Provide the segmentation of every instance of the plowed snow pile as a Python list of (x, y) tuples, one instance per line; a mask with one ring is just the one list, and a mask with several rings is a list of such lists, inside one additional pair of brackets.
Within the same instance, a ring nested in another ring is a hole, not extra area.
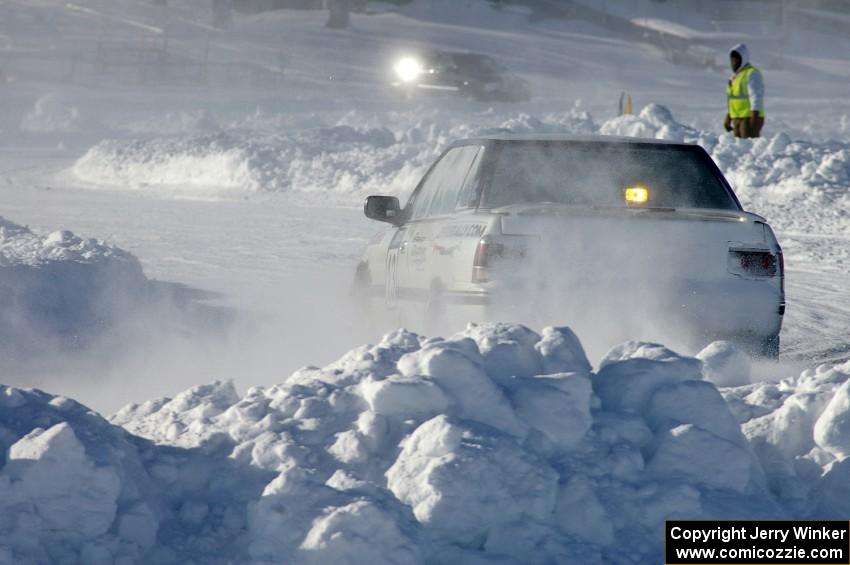
[(216, 132), (190, 136), (125, 141), (109, 140), (101, 142), (88, 151), (73, 167), (74, 174), (84, 182), (130, 189), (144, 189), (178, 193), (183, 196), (212, 196), (231, 193), (240, 194), (267, 191), (316, 191), (328, 186), (340, 193), (358, 192), (365, 187), (377, 189), (380, 184), (396, 185), (398, 177), (405, 178), (409, 171), (406, 161), (417, 158), (406, 146), (397, 144), (393, 134), (385, 129), (357, 129), (347, 126), (334, 126), (291, 135), (250, 131)]
[[(777, 230), (850, 236), (850, 144), (843, 142), (810, 142), (793, 140), (783, 132), (769, 138), (739, 140), (728, 134), (701, 131), (678, 122), (667, 108), (651, 103), (637, 115), (620, 116), (597, 125), (588, 114), (577, 109), (536, 117), (525, 114), (499, 115), (488, 111), (475, 115), (434, 114), (424, 118), (422, 112), (375, 115), (353, 112), (330, 124), (316, 115), (314, 124), (290, 124), (270, 116), (248, 116), (234, 128), (219, 132), (123, 141), (103, 141), (92, 148), (73, 166), (73, 173), (86, 183), (122, 188), (155, 190), (161, 193), (198, 196), (288, 191), (317, 193), (347, 203), (359, 203), (364, 194), (376, 192), (407, 195), (440, 151), (450, 140), (485, 133), (531, 133), (598, 134), (642, 137), (699, 143), (713, 156), (747, 207), (767, 215)], [(275, 132), (289, 128), (300, 133), (282, 134)], [(387, 125), (377, 128), (362, 125), (371, 123)]]
[(784, 382), (723, 389), (728, 405), (713, 382), (747, 382), (749, 367), (729, 344), (713, 344), (696, 359), (683, 357), (657, 344), (629, 342), (611, 349), (594, 373), (575, 335), (567, 328), (546, 328), (539, 334), (518, 325), (472, 326), (450, 339), (426, 338), (401, 330), (387, 335), (378, 345), (357, 348), (325, 368), (305, 368), (271, 388), (253, 388), (240, 398), (231, 384), (219, 382), (191, 389), (175, 397), (125, 407), (108, 422), (71, 400), (0, 386), (0, 532), (0, 563), (59, 561), (110, 562), (124, 558), (148, 562), (425, 563), (660, 563), (664, 519), (847, 517), (850, 440), (850, 365), (820, 368)]
[(129, 253), (98, 240), (81, 238), (68, 231), (55, 231), (47, 235), (40, 235), (0, 217), (0, 342), (0, 352), (5, 356), (12, 354), (23, 357), (30, 348), (43, 348), (53, 339), (84, 340), (86, 336), (104, 330), (126, 310), (126, 306), (141, 292), (147, 280), (137, 259)]

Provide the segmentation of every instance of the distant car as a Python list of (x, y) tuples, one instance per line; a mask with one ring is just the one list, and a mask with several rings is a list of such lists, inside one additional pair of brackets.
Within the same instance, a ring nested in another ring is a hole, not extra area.
[(776, 357), (779, 351), (779, 335), (785, 308), (783, 255), (775, 235), (763, 217), (744, 211), (730, 186), (708, 154), (699, 145), (599, 136), (585, 137), (493, 136), (457, 141), (446, 150), (417, 185), (404, 209), (393, 196), (368, 196), (365, 206), (366, 217), (393, 225), (391, 229), (375, 237), (367, 247), (354, 279), (359, 302), (369, 305), (370, 311), (386, 311), (403, 324), (427, 330), (439, 321), (518, 321), (576, 325), (580, 329), (614, 325), (632, 338), (667, 332), (697, 345), (716, 339), (730, 339), (757, 355)]
[(466, 52), (429, 49), (402, 56), (394, 63), (392, 85), (408, 96), (421, 92), (448, 92), (482, 101), (497, 101), (514, 102), (528, 100), (530, 96), (530, 89), (527, 81), (509, 72), (505, 67), (490, 56)]

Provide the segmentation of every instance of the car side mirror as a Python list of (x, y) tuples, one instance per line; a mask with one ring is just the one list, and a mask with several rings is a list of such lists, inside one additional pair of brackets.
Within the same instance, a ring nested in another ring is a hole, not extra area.
[(398, 198), (393, 196), (380, 196), (375, 195), (367, 197), (364, 209), (364, 213), (367, 218), (379, 221), (390, 223), (397, 226), (403, 223), (403, 215)]

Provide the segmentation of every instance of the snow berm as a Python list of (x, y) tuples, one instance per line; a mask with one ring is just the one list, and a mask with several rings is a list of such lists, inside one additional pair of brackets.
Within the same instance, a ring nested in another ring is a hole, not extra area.
[(325, 368), (304, 367), (277, 386), (250, 389), (241, 397), (228, 381), (199, 386), (171, 398), (127, 406), (108, 421), (76, 402), (37, 391), (0, 386), (0, 563), (36, 563), (48, 561), (128, 562), (447, 563), (647, 563), (660, 561), (665, 518), (771, 518), (847, 516), (850, 439), (850, 363), (807, 371), (798, 378), (719, 389), (704, 377), (741, 382), (728, 372), (750, 370), (725, 343), (705, 349), (699, 359), (683, 357), (658, 344), (627, 342), (610, 350), (593, 372), (578, 339), (568, 328), (545, 328), (540, 334), (518, 324), (473, 325), (451, 338), (428, 338), (398, 329), (375, 345), (356, 348)]

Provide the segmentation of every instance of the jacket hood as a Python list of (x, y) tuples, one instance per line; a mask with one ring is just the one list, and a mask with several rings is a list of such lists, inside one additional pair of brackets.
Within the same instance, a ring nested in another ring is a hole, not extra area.
[(750, 59), (749, 52), (747, 46), (743, 43), (739, 43), (730, 49), (730, 55), (734, 52), (738, 53), (742, 59), (741, 68), (745, 66), (750, 63)]

